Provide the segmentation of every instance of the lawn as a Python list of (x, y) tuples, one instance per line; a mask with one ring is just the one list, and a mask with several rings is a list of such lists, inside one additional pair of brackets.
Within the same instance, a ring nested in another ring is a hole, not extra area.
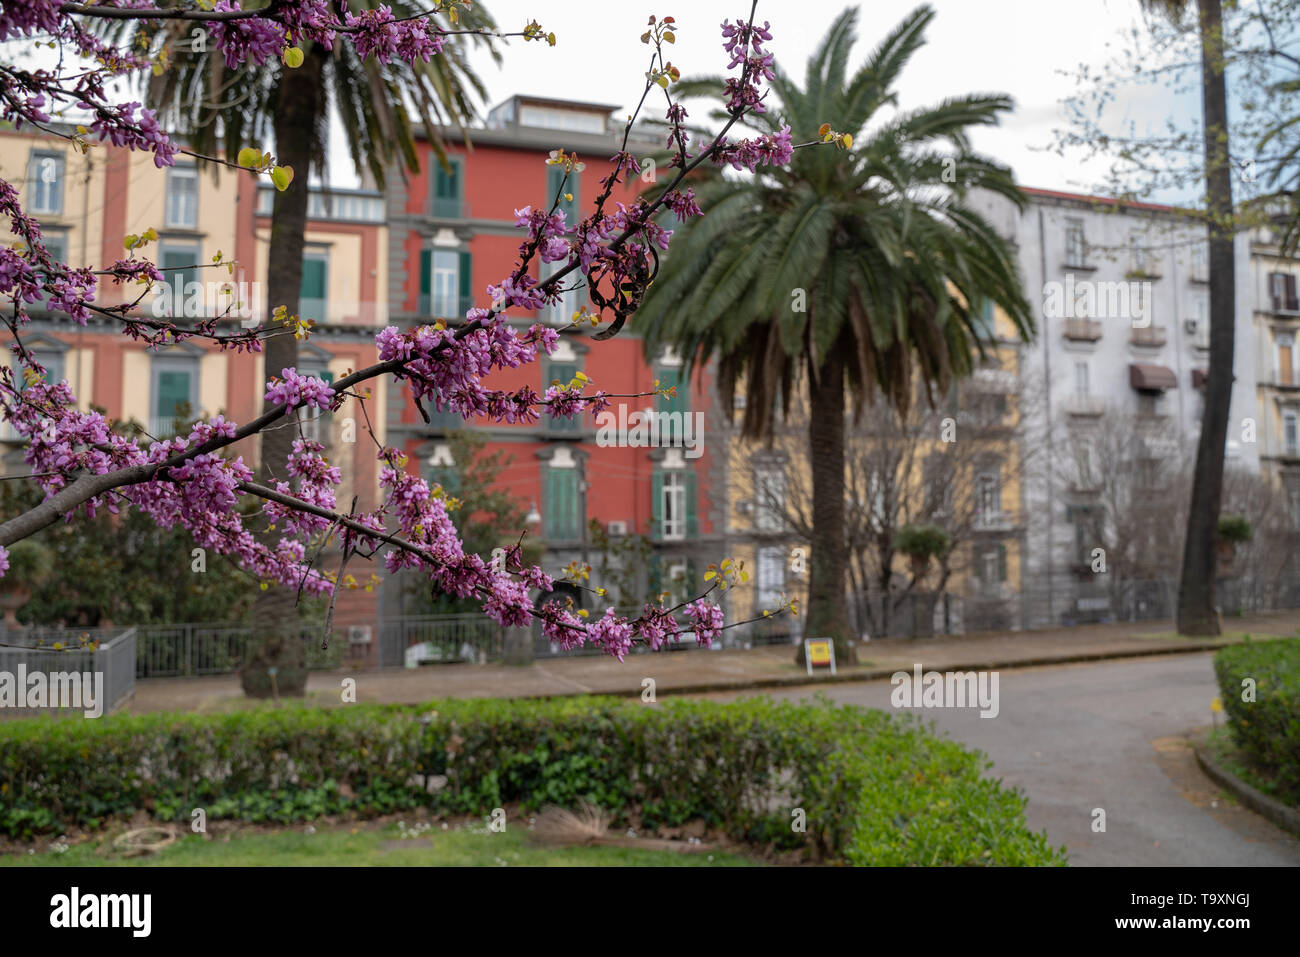
[(1274, 776), (1267, 771), (1251, 764), (1247, 757), (1234, 743), (1229, 729), (1225, 725), (1214, 729), (1207, 738), (1208, 750), (1222, 768), (1262, 793), (1292, 807), (1297, 807), (1285, 791), (1278, 786)]
[(112, 852), (110, 840), (83, 842), (60, 852), (0, 855), (0, 866), (750, 866), (760, 862), (738, 855), (714, 851), (690, 853), (617, 847), (549, 847), (532, 843), (524, 826), (510, 828), (497, 834), (480, 827), (430, 831), (406, 838), (394, 823), (377, 828), (348, 827), (255, 832), (213, 836), (189, 834), (152, 857), (123, 858)]

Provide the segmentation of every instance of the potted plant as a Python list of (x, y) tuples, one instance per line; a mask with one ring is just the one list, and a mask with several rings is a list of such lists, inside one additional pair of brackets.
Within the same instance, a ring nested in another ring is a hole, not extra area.
[[(932, 560), (945, 554), (951, 546), (951, 541), (946, 531), (936, 525), (906, 525), (895, 535), (894, 546), (897, 551), (908, 556), (911, 562), (914, 584), (923, 580), (928, 572)], [(911, 595), (912, 609), (912, 637), (930, 637), (933, 633), (933, 618), (937, 595), (929, 593)]]
[(1253, 527), (1247, 518), (1240, 515), (1226, 514), (1220, 516), (1218, 523), (1218, 551), (1221, 564), (1225, 567), (1231, 564), (1238, 544), (1250, 541), (1253, 537)]
[(53, 562), (53, 554), (47, 545), (30, 539), (23, 539), (8, 548), (9, 567), (0, 581), (0, 606), (4, 611), (4, 622), (7, 629), (21, 627), (15, 615), (30, 599), (32, 589), (40, 585), (51, 573)]

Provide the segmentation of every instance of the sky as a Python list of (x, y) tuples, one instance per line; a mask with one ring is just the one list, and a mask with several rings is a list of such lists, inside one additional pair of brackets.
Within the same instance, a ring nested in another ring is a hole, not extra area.
[[(1096, 71), (1113, 55), (1125, 32), (1143, 28), (1138, 0), (933, 0), (936, 16), (927, 33), (928, 42), (914, 57), (898, 82), (902, 109), (931, 105), (947, 96), (993, 92), (1011, 94), (1017, 107), (999, 128), (976, 130), (974, 147), (1012, 166), (1021, 185), (1088, 192), (1104, 179), (1104, 165), (1084, 163), (1080, 154), (1059, 156), (1047, 149), (1054, 141), (1053, 130), (1067, 125), (1061, 101), (1077, 89), (1071, 74), (1081, 63)], [(727, 61), (719, 31), (721, 21), (749, 15), (746, 0), (694, 0), (674, 8), (671, 0), (573, 0), (544, 4), (535, 0), (489, 0), (487, 7), (502, 30), (520, 30), (532, 17), (558, 36), (556, 47), (514, 39), (506, 42), (500, 67), (482, 50), (471, 61), (490, 92), (488, 108), (518, 92), (620, 105), (624, 116), (640, 96), (651, 49), (639, 42), (650, 14), (675, 16), (679, 28), (671, 61), (687, 76), (724, 74)], [(788, 73), (801, 81), (807, 59), (846, 4), (841, 0), (803, 0), (780, 3), (759, 1), (758, 19), (770, 21), (774, 40), (767, 46)], [(878, 41), (918, 4), (915, 0), (874, 0), (859, 6), (858, 42), (850, 66), (859, 66)], [(1114, 104), (1114, 122), (1136, 121), (1142, 128), (1162, 124), (1170, 114), (1199, 108), (1198, 104), (1159, 88)], [(331, 178), (336, 185), (356, 185), (346, 154), (332, 148)], [(696, 103), (693, 120), (705, 117), (704, 103)]]

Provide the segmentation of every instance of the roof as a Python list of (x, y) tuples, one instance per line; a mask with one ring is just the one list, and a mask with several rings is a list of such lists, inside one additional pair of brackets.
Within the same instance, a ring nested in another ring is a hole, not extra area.
[(512, 101), (574, 109), (600, 110), (606, 113), (610, 113), (621, 108), (619, 104), (614, 105), (539, 96), (528, 94), (513, 94), (491, 108), (491, 112)]
[(1057, 190), (1028, 187), (1020, 187), (1025, 195), (1079, 202), (1094, 205), (1103, 205), (1121, 208), (1127, 208), (1157, 212), (1180, 214), (1190, 212), (1190, 210), (1173, 206), (1135, 201), (1122, 200), (1110, 197), (1104, 197)]

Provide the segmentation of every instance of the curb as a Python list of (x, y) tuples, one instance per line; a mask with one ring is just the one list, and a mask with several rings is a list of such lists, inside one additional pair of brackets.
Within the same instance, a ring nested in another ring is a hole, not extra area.
[[(950, 664), (943, 667), (943, 671), (980, 671), (1007, 670), (1065, 664), (1213, 651), (1234, 643), (1230, 641), (1183, 643), (1162, 647), (1102, 652), (1082, 652), (1062, 655)], [(831, 684), (859, 683), (890, 678), (898, 669), (875, 668), (809, 679), (806, 673), (736, 681), (719, 681), (677, 685), (658, 684), (657, 693), (670, 694), (699, 694), (785, 687), (813, 687)], [(639, 697), (643, 691), (638, 687), (625, 690), (599, 690), (518, 695), (514, 697), (530, 700), (542, 700), (590, 695), (608, 697)]]
[(1193, 750), (1198, 763), (1209, 778), (1233, 796), (1243, 805), (1271, 822), (1278, 827), (1300, 838), (1300, 812), (1263, 793), (1219, 765), (1209, 753), (1204, 735), (1192, 737)]

